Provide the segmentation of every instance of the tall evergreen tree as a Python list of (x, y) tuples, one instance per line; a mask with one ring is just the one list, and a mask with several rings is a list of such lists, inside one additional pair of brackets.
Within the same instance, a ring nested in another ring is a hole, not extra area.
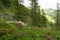
[(41, 17), (41, 23), (43, 27), (46, 27), (47, 25), (47, 20), (45, 16), (46, 14), (42, 8), (42, 17), (41, 15), (42, 19)]
[(37, 25), (37, 19), (38, 7), (38, 2), (37, 1), (39, 0), (31, 0), (31, 9), (32, 7), (31, 11), (31, 15), (32, 21), (32, 25)]
[[(32, 25), (34, 25), (34, 26), (39, 26), (40, 27), (40, 26), (46, 27), (46, 22), (47, 22), (47, 20), (46, 17), (44, 16), (45, 14), (44, 10), (42, 10), (42, 14), (41, 14), (40, 7), (38, 6), (38, 0), (31, 0), (31, 7), (32, 9), (31, 9), (31, 19), (32, 19)], [(43, 15), (42, 15), (43, 14)]]
[(57, 26), (60, 26), (60, 9), (59, 5), (60, 5), (58, 2), (57, 4), (57, 18), (56, 23), (57, 21)]
[(24, 1), (20, 0), (20, 2), (19, 4), (17, 0), (16, 0), (14, 6), (15, 4), (15, 9), (16, 9), (15, 13), (15, 17), (17, 21), (21, 21), (26, 22), (26, 18), (28, 13), (28, 9), (21, 3)]

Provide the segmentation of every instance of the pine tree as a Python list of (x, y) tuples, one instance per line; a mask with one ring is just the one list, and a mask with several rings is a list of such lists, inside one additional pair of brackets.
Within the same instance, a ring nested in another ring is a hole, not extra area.
[(59, 5), (60, 5), (58, 2), (57, 4), (57, 18), (56, 23), (57, 21), (57, 26), (60, 26), (60, 20), (59, 22), (60, 18), (60, 16), (59, 12), (60, 14), (60, 9)]
[(31, 0), (31, 9), (32, 7), (31, 11), (31, 15), (32, 21), (32, 25), (35, 25), (33, 26), (37, 25), (37, 18), (38, 8), (38, 4), (37, 0)]
[(29, 10), (22, 4), (23, 1), (21, 0), (21, 3), (17, 3), (19, 2), (16, 0), (15, 0), (14, 4), (15, 2), (14, 6), (15, 4), (15, 11), (16, 9), (15, 13), (15, 17), (17, 21), (21, 21), (26, 22), (26, 18)]
[(47, 26), (47, 20), (45, 16), (46, 14), (42, 8), (42, 14), (41, 18), (42, 16), (41, 20), (42, 26), (45, 27)]

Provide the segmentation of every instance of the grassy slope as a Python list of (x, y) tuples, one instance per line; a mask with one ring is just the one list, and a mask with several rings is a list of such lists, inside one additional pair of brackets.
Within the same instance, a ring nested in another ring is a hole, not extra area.
[[(26, 27), (20, 27), (13, 24), (9, 24), (3, 23), (4, 25), (1, 24), (0, 29), (1, 30), (3, 30), (3, 31), (4, 32), (0, 31), (0, 40), (48, 40), (49, 38), (55, 40), (57, 40), (58, 37), (58, 40), (60, 40), (59, 37), (60, 39), (60, 33), (57, 33), (59, 32), (54, 29), (50, 27), (45, 28), (41, 27), (30, 27), (24, 26)], [(2, 32), (2, 36), (1, 34)], [(4, 29), (5, 29), (6, 30), (4, 30)]]

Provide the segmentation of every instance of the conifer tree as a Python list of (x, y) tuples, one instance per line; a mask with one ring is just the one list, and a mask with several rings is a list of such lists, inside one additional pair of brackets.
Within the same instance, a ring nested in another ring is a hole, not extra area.
[(37, 19), (38, 7), (38, 2), (37, 1), (39, 0), (31, 0), (31, 9), (32, 7), (31, 11), (31, 15), (32, 21), (32, 25), (35, 25), (33, 26), (37, 25)]

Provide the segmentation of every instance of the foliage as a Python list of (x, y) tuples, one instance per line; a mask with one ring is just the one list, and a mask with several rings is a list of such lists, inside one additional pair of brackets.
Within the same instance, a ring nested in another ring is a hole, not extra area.
[[(45, 28), (43, 27), (29, 27), (26, 25), (25, 27), (19, 28), (15, 26), (12, 24), (7, 24), (6, 26), (6, 23), (3, 27), (3, 24), (1, 28), (0, 26), (0, 30), (3, 30), (3, 32), (1, 36), (1, 33), (2, 31), (0, 31), (0, 40), (48, 40), (50, 38), (54, 40), (58, 39), (59, 40), (59, 37), (60, 33), (56, 33), (59, 31), (56, 31), (50, 27)], [(4, 32), (6, 30), (5, 34)], [(6, 29), (4, 30), (2, 29)], [(7, 32), (8, 30), (9, 32)], [(10, 30), (11, 31), (9, 31), (9, 30)], [(58, 36), (57, 37), (57, 35), (58, 35)]]
[[(16, 26), (15, 23), (7, 23), (7, 21), (3, 17), (0, 16), (0, 40), (51, 40), (52, 39), (52, 40), (60, 40), (60, 30), (59, 30), (60, 28), (50, 27), (51, 25), (50, 26), (47, 26), (47, 22), (48, 21), (45, 16), (46, 15), (45, 13), (44, 10), (41, 11), (40, 7), (38, 6), (37, 0), (31, 0), (31, 2), (32, 4), (31, 4), (31, 9), (29, 9), (23, 5), (22, 3), (18, 4), (18, 0), (0, 0), (0, 15), (2, 14), (2, 16), (8, 13), (10, 15), (13, 14), (13, 17), (12, 18), (15, 19), (12, 21), (17, 20), (17, 21), (23, 21), (23, 22), (26, 22), (26, 26)], [(10, 20), (11, 17), (8, 18), (7, 20)], [(32, 27), (31, 24), (28, 23), (32, 23)], [(32, 21), (30, 22), (30, 21)], [(52, 24), (53, 25), (53, 24)], [(54, 24), (55, 25), (55, 24)]]

